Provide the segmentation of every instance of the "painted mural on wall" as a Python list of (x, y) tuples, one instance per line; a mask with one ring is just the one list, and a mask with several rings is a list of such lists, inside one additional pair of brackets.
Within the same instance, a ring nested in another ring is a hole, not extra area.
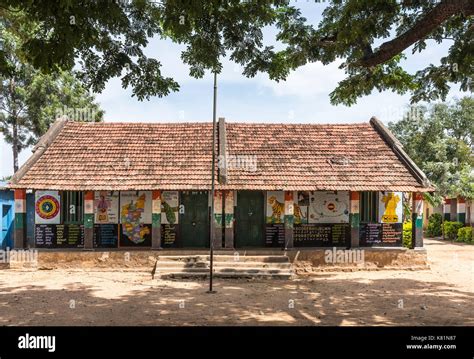
[(179, 197), (178, 191), (163, 191), (161, 194), (161, 224), (168, 224), (172, 225), (178, 223)]
[(60, 196), (58, 191), (36, 191), (35, 196), (35, 224), (60, 224)]
[(309, 193), (308, 223), (349, 223), (349, 191), (314, 191)]
[(133, 244), (140, 244), (148, 240), (151, 234), (151, 226), (146, 224), (151, 224), (151, 209), (152, 201), (151, 192), (147, 191), (125, 191), (120, 193), (121, 211), (122, 234)]
[(280, 224), (284, 223), (285, 204), (284, 195), (284, 191), (268, 191), (267, 194), (266, 217), (266, 224)]
[(95, 220), (95, 224), (118, 224), (119, 201), (119, 197), (118, 192), (102, 191), (96, 191), (95, 194), (94, 206)]
[(308, 218), (309, 196), (309, 192), (307, 191), (298, 191), (295, 199), (294, 208), (294, 224), (307, 224), (308, 222)]
[(403, 212), (402, 197), (402, 192), (379, 192), (379, 218), (381, 223), (402, 223)]

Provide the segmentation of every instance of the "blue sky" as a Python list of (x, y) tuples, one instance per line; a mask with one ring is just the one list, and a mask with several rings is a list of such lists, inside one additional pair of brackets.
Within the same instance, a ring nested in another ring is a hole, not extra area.
[[(334, 123), (367, 122), (371, 116), (377, 116), (385, 123), (400, 119), (409, 102), (409, 95), (399, 95), (389, 92), (380, 93), (376, 91), (366, 97), (359, 99), (357, 104), (350, 107), (342, 106), (331, 106), (329, 99), (329, 94), (345, 76), (336, 63), (326, 66), (319, 63), (312, 63), (298, 69), (291, 74), (286, 81), (278, 83), (271, 81), (264, 73), (252, 78), (243, 77), (241, 68), (224, 58), (224, 68), (218, 79), (217, 115), (229, 121), (293, 123)], [(131, 97), (131, 89), (122, 89), (120, 79), (110, 80), (104, 91), (95, 97), (105, 111), (105, 122), (179, 122), (212, 121), (212, 112), (213, 78), (209, 72), (203, 79), (195, 79), (188, 76), (189, 70), (180, 60), (180, 53), (184, 47), (164, 40), (152, 39), (146, 51), (147, 55), (157, 57), (162, 63), (162, 73), (177, 80), (181, 87), (180, 91), (163, 98), (156, 98), (141, 102)], [(426, 51), (412, 55), (410, 50), (406, 51), (408, 58), (404, 66), (411, 72), (424, 68), (430, 63), (438, 64), (441, 57), (446, 55), (449, 43), (437, 44), (429, 41)], [(317, 24), (326, 5), (301, 0), (296, 2), (310, 22)], [(0, 177), (11, 175), (13, 171), (11, 148), (2, 139), (0, 143), (1, 158)], [(273, 44), (275, 29), (269, 27), (264, 31), (266, 44)], [(449, 95), (447, 100), (465, 95), (454, 86)], [(26, 149), (20, 155), (20, 166), (31, 154), (31, 149)]]

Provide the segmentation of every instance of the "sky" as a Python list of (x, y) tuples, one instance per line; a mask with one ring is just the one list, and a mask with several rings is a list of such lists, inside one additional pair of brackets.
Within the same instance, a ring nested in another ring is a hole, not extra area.
[[(400, 120), (409, 103), (409, 95), (399, 95), (388, 91), (381, 93), (375, 91), (368, 96), (359, 99), (357, 103), (349, 107), (342, 105), (334, 106), (330, 104), (329, 95), (345, 76), (343, 70), (338, 70), (338, 62), (324, 66), (320, 63), (310, 63), (292, 72), (286, 81), (274, 82), (264, 74), (259, 74), (253, 78), (246, 78), (238, 65), (223, 59), (224, 68), (218, 79), (217, 116), (232, 122), (318, 123), (339, 123), (368, 122), (372, 116), (376, 116), (385, 123)], [(96, 100), (105, 112), (104, 121), (109, 122), (193, 122), (212, 121), (213, 77), (209, 72), (204, 78), (196, 79), (190, 77), (188, 67), (180, 61), (180, 55), (184, 47), (165, 40), (153, 39), (144, 52), (149, 56), (158, 58), (162, 64), (162, 75), (173, 77), (180, 85), (180, 91), (161, 98), (154, 98), (140, 102), (132, 96), (132, 89), (123, 89), (119, 78), (111, 79), (102, 93), (96, 95)], [(431, 63), (438, 64), (441, 57), (446, 56), (449, 43), (429, 42), (425, 51), (412, 55), (409, 48), (406, 52), (408, 57), (404, 64), (406, 69), (413, 73)], [(300, 0), (298, 5), (310, 23), (316, 24), (320, 21), (322, 12), (326, 4)], [(0, 178), (13, 174), (13, 164), (11, 148), (0, 138)], [(267, 27), (263, 32), (266, 44), (274, 44), (276, 29)], [(21, 166), (31, 155), (31, 149), (26, 149), (20, 153), (19, 160)], [(464, 96), (454, 85), (448, 96), (447, 100)]]

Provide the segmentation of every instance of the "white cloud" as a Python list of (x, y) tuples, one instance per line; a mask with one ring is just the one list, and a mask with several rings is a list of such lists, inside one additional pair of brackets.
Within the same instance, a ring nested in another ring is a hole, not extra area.
[(304, 98), (311, 98), (323, 94), (329, 94), (345, 76), (344, 71), (337, 67), (343, 62), (339, 61), (328, 65), (324, 65), (320, 62), (307, 64), (297, 69), (291, 73), (285, 81), (276, 82), (269, 79), (268, 76), (262, 75), (257, 76), (260, 86), (266, 87), (272, 90), (275, 95), (280, 96), (294, 96)]

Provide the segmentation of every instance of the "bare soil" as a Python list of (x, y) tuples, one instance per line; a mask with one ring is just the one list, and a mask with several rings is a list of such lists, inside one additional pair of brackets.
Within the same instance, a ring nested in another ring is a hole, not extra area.
[(474, 325), (474, 246), (434, 240), (425, 240), (431, 269), (414, 271), (394, 270), (344, 272), (322, 272), (289, 280), (215, 280), (216, 294), (207, 294), (208, 282), (201, 280), (175, 281), (171, 280), (151, 279), (151, 274), (142, 272), (106, 271), (39, 270), (31, 271), (0, 270), (0, 325), (227, 325), (411, 325)]

